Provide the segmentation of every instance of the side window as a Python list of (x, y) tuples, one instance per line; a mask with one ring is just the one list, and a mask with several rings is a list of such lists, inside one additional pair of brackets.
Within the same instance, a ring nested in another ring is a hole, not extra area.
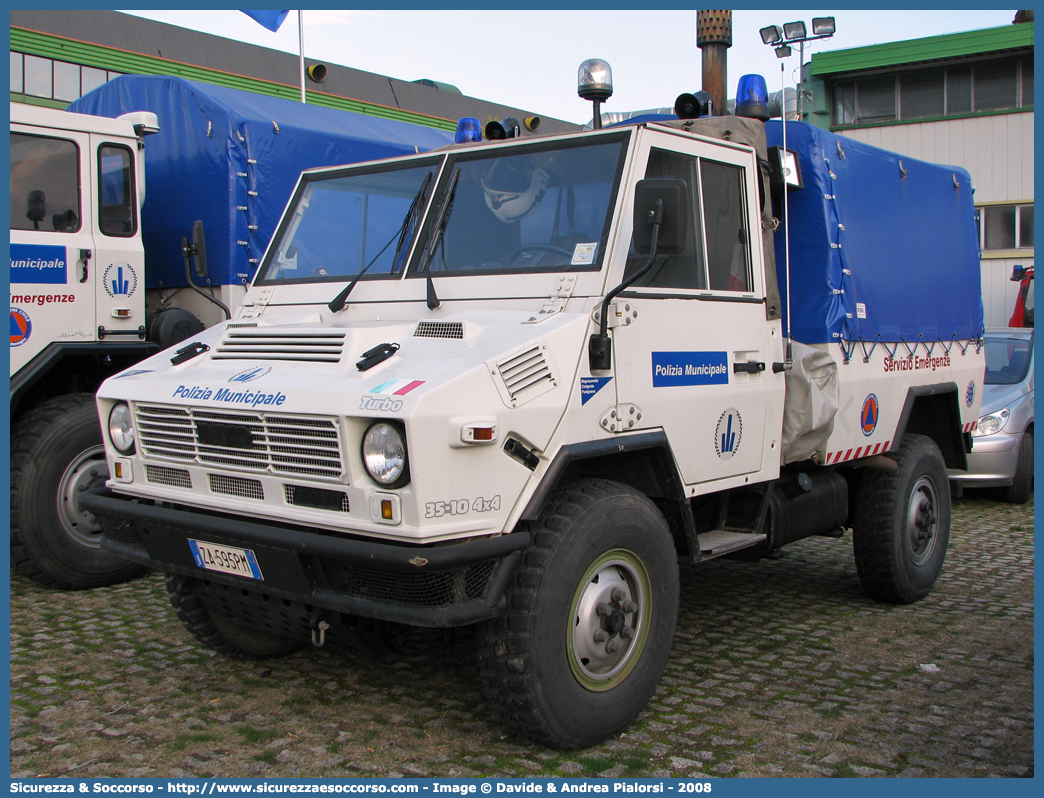
[(80, 180), (78, 148), (74, 141), (16, 133), (10, 133), (10, 230), (38, 230), (52, 232), (77, 232), (81, 226)]
[(99, 229), (104, 235), (125, 237), (135, 235), (136, 225), (133, 159), (130, 150), (125, 147), (116, 145), (101, 145), (99, 149)]
[[(687, 225), (685, 250), (681, 254), (659, 256), (651, 271), (636, 284), (650, 287), (738, 292), (748, 292), (752, 289), (743, 168), (675, 152), (651, 149), (646, 178), (671, 178), (683, 180), (689, 188), (689, 205), (692, 213)], [(632, 253), (628, 258), (626, 274), (631, 274), (647, 262), (647, 257)]]
[(752, 290), (748, 246), (748, 230), (742, 168), (701, 159), (701, 185), (703, 198), (707, 256), (710, 288), (715, 291), (734, 291), (747, 292)]
[[(707, 289), (700, 219), (699, 193), (693, 190), (697, 184), (698, 162), (695, 157), (680, 153), (656, 149), (651, 149), (645, 178), (670, 178), (683, 180), (688, 186), (690, 218), (685, 226), (685, 250), (679, 254), (658, 256), (650, 272), (638, 281), (637, 285), (662, 288), (695, 289)], [(647, 264), (647, 256), (631, 252), (627, 261), (625, 274), (630, 275)]]

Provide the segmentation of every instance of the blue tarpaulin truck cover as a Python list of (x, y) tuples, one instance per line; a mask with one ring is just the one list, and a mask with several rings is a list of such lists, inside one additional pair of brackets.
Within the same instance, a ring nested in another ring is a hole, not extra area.
[(149, 288), (182, 286), (186, 283), (181, 238), (190, 238), (194, 220), (201, 219), (205, 227), (209, 280), (216, 285), (241, 283), (252, 278), (302, 170), (423, 152), (452, 143), (454, 134), (429, 127), (310, 105), (177, 78), (129, 75), (116, 78), (72, 103), (68, 111), (110, 117), (136, 111), (156, 112), (161, 130), (146, 140), (146, 196), (141, 223), (146, 259), (146, 283)]
[[(795, 340), (810, 344), (838, 342), (848, 346), (903, 342), (907, 344), (962, 341), (979, 338), (983, 331), (979, 251), (970, 175), (963, 168), (931, 164), (874, 147), (803, 123), (787, 122), (787, 149), (797, 153), (804, 189), (789, 192), (790, 279), (792, 299), (790, 310)], [(779, 289), (786, 305), (786, 251), (782, 226), (774, 238)], [(768, 146), (782, 145), (782, 121), (772, 120), (765, 125)]]

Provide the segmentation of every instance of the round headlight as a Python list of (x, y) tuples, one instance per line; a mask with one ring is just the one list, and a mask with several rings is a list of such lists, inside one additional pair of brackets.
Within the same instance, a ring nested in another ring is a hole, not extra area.
[(1001, 431), (1004, 427), (1010, 415), (1010, 409), (1006, 408), (984, 416), (978, 420), (976, 429), (973, 434), (976, 437), (980, 437), (992, 435)]
[(368, 473), (379, 484), (389, 487), (399, 487), (409, 480), (407, 453), (405, 439), (402, 433), (395, 425), (380, 421), (370, 427), (363, 438), (362, 449), (363, 460)]
[(110, 411), (109, 418), (109, 438), (115, 448), (123, 455), (129, 455), (133, 453), (135, 448), (134, 432), (131, 413), (128, 404), (120, 402), (114, 405)]

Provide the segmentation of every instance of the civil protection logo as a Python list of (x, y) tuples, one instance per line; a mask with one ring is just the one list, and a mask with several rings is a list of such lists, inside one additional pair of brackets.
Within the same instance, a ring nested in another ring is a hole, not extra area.
[(714, 444), (717, 456), (723, 460), (731, 459), (738, 450), (742, 435), (742, 421), (739, 411), (734, 408), (727, 408), (720, 416), (716, 427)]
[(875, 394), (869, 394), (864, 401), (860, 415), (860, 425), (863, 435), (869, 437), (875, 430), (878, 422), (879, 414), (879, 402)]
[(105, 290), (110, 297), (129, 296), (134, 293), (137, 283), (137, 277), (135, 271), (128, 263), (120, 262), (113, 262), (107, 267), (103, 276), (103, 285)]
[(22, 310), (18, 308), (11, 308), (10, 313), (10, 347), (17, 347), (27, 342), (31, 335), (32, 329), (32, 324), (28, 315)]
[(245, 383), (254, 381), (270, 373), (272, 369), (267, 367), (258, 367), (247, 369), (236, 374), (228, 379), (228, 383)]

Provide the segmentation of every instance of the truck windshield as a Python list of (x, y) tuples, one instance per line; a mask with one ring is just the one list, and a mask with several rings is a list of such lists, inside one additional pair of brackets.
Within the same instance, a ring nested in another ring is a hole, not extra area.
[(509, 273), (570, 270), (598, 270), (606, 243), (620, 176), (627, 133), (555, 147), (539, 144), (512, 149), (465, 152), (452, 159), (445, 174), (459, 173), (452, 192), (442, 189), (447, 208), (442, 217), (442, 232), (430, 229), (427, 236), (429, 250), (420, 258), (418, 270), (439, 273)]
[(277, 246), (273, 248), (257, 283), (293, 282), (343, 282), (347, 279), (387, 276), (400, 273), (408, 256), (439, 161), (434, 159), (423, 163), (414, 162), (358, 172), (307, 175), (299, 189), (293, 211), (285, 216), (277, 235)]

